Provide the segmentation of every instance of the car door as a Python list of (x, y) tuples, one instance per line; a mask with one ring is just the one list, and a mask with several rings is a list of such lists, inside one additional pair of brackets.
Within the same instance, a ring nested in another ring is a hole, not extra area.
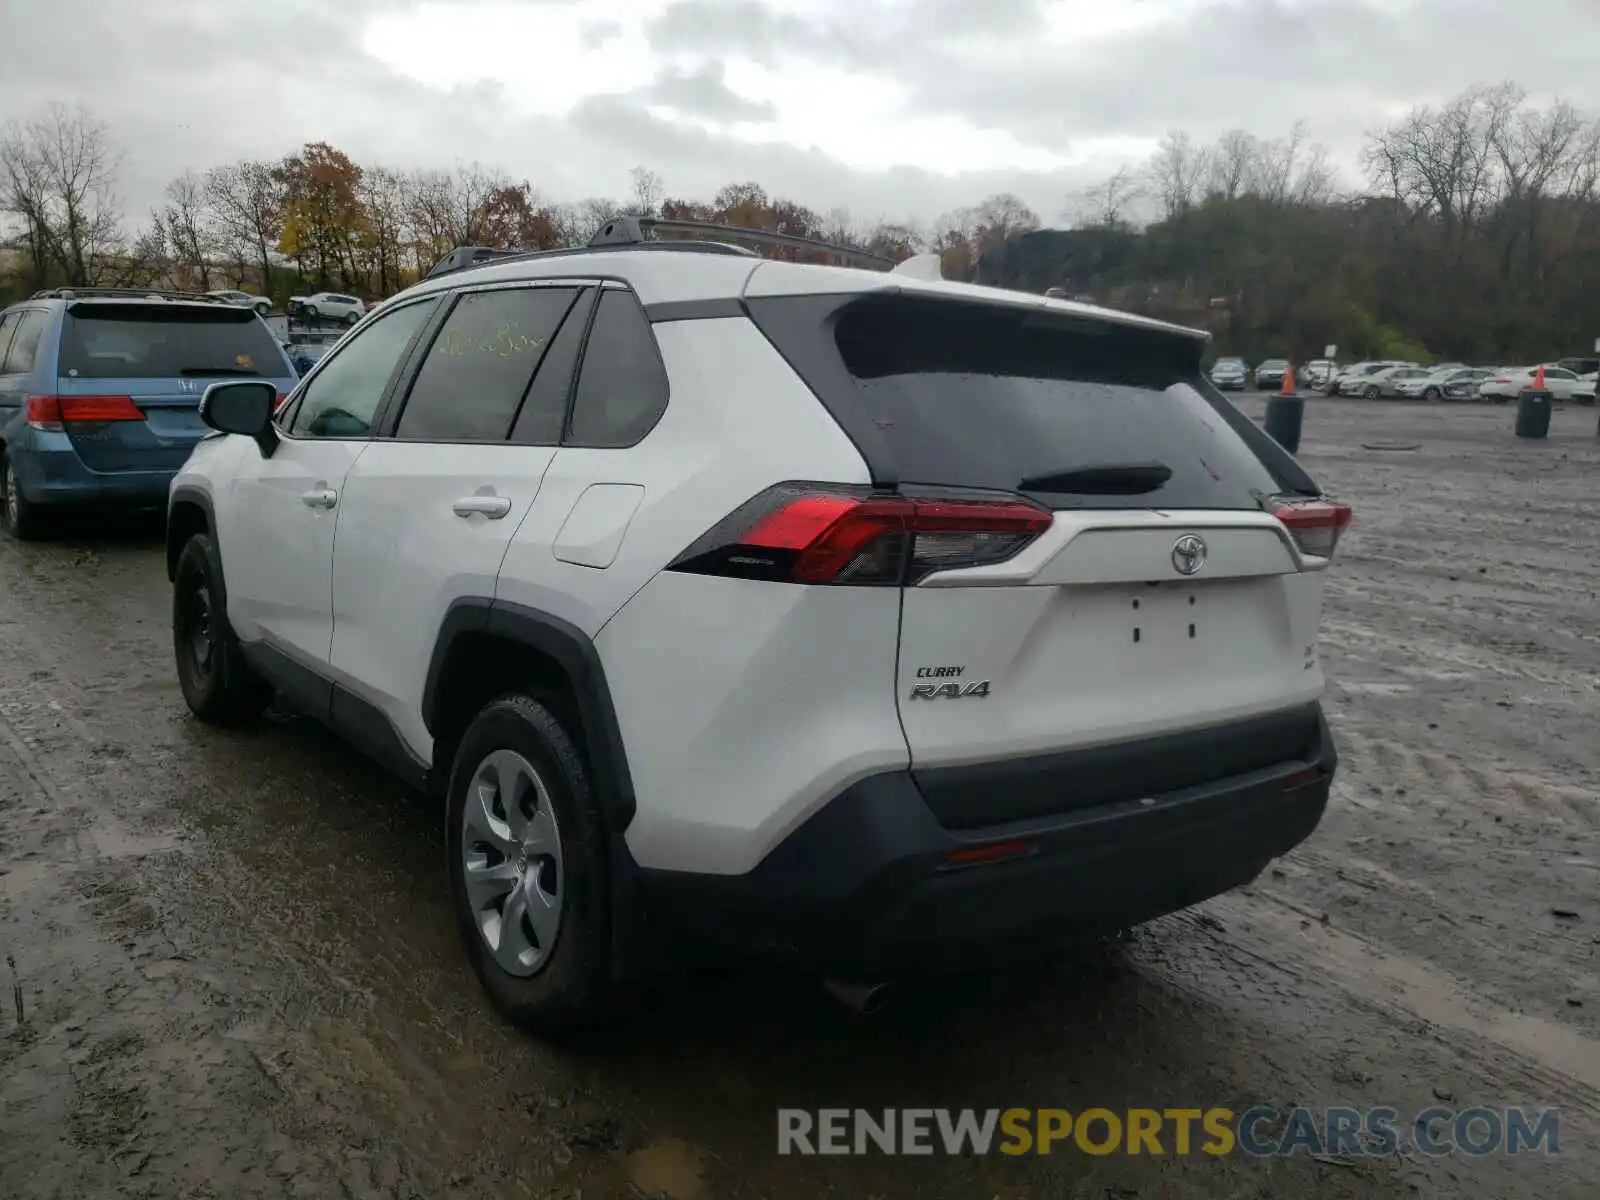
[(581, 301), (595, 287), (571, 281), (530, 282), (464, 289), (453, 296), (426, 345), (419, 344), (383, 419), (382, 433), (355, 463), (345, 482), (333, 561), (333, 629), (331, 661), (335, 680), (383, 716), (417, 760), (430, 761), (431, 739), (422, 720), (421, 699), (435, 639), (453, 602), (462, 598), (491, 599), (507, 545), (533, 506), (559, 441), (586, 307)]
[(245, 453), (233, 481), (227, 521), (218, 531), (227, 587), (229, 616), (242, 639), (262, 641), (311, 671), (326, 673), (332, 638), (332, 561), (334, 537), (346, 475), (368, 445), (378, 412), (412, 345), (438, 305), (435, 296), (395, 308), (343, 344), (302, 383), (278, 419), (280, 442), (271, 454)]

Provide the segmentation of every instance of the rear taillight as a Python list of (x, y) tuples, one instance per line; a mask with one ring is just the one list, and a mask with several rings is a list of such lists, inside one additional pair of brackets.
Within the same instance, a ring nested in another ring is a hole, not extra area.
[(1307, 556), (1324, 559), (1331, 558), (1342, 533), (1352, 520), (1353, 512), (1349, 506), (1330, 501), (1318, 499), (1299, 501), (1280, 501), (1273, 510), (1273, 515), (1285, 525), (1302, 553)]
[(683, 572), (796, 583), (871, 586), (913, 585), (933, 572), (993, 564), (1010, 559), (1052, 525), (1052, 513), (1020, 500), (903, 496), (841, 486), (786, 483), (767, 490), (711, 529), (676, 558), (668, 568)]
[(276, 399), (273, 410), (274, 414), (282, 410), (289, 398), (288, 394), (283, 392), (279, 392)]
[(62, 396), (48, 395), (29, 397), (26, 408), (26, 422), (35, 429), (60, 431), (65, 422), (98, 422), (143, 421), (145, 416), (129, 396), (107, 395), (82, 395)]

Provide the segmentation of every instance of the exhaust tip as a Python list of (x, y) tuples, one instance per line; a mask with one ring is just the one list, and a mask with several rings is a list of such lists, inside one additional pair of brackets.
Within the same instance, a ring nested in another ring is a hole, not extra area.
[(869, 1016), (881, 1011), (890, 1001), (895, 991), (894, 985), (888, 981), (869, 981), (865, 982), (835, 979), (830, 977), (823, 980), (824, 989), (844, 1006), (861, 1015)]

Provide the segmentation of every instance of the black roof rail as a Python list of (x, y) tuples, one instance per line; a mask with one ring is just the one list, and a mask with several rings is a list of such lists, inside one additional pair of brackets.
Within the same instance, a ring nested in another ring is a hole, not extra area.
[(828, 254), (867, 265), (891, 268), (896, 265), (895, 260), (859, 249), (803, 236), (719, 223), (646, 217), (624, 216), (609, 221), (589, 242), (589, 247), (636, 245), (647, 242), (650, 235), (665, 232), (712, 238), (726, 238), (752, 241), (765, 245), (793, 248)]
[[(585, 246), (532, 251), (460, 246), (439, 260), (424, 277), (430, 279), (493, 261), (526, 261), (545, 258), (609, 252), (620, 249), (685, 251), (760, 258), (754, 250), (725, 241), (705, 239), (731, 238), (834, 255), (845, 260), (886, 269), (895, 266), (894, 260), (850, 247), (795, 235), (708, 222), (670, 220), (650, 217), (620, 216), (605, 223)], [(664, 240), (651, 236), (662, 232), (689, 236)]]
[(66, 286), (46, 289), (34, 293), (30, 298), (34, 300), (43, 299), (152, 299), (194, 301), (226, 305), (228, 302), (220, 297), (202, 293), (153, 288), (108, 287), (91, 286)]

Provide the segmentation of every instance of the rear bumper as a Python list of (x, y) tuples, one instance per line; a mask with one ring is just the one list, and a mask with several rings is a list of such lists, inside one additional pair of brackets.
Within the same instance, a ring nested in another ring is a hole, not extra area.
[(64, 435), (46, 435), (37, 441), (60, 441), (60, 445), (21, 444), (10, 448), (9, 461), (19, 486), (29, 501), (39, 505), (64, 505), (113, 503), (164, 506), (170, 484), (178, 469), (146, 471), (98, 472), (86, 467)]
[[(1250, 881), (1271, 861), (1305, 840), (1321, 820), (1338, 760), (1326, 719), (1317, 710), (1318, 742), (1274, 766), (1183, 789), (959, 833), (940, 825), (910, 771), (872, 776), (838, 795), (746, 875), (729, 877), (631, 869), (633, 892), (654, 934), (687, 951), (696, 947), (751, 955), (800, 969), (860, 976), (963, 962), (1012, 947), (1112, 932), (1182, 909)], [(999, 843), (1025, 843), (1024, 856), (974, 865), (951, 865), (952, 852)], [(1075, 784), (1071, 764), (1055, 756), (1062, 795), (1071, 795)], [(996, 766), (1014, 775), (1015, 762)]]

